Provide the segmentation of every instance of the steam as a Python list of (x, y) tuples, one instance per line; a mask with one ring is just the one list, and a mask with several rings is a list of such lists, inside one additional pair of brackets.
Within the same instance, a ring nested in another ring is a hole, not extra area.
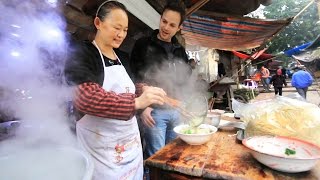
[[(207, 94), (208, 84), (205, 80), (199, 80), (198, 77), (193, 76), (192, 73), (198, 73), (192, 70), (190, 65), (184, 62), (184, 60), (178, 58), (174, 58), (176, 59), (165, 60), (161, 63), (155, 64), (154, 66), (147, 69), (146, 72), (140, 72), (145, 81), (150, 85), (157, 86), (163, 88), (167, 92), (168, 96), (181, 100), (185, 103), (190, 102), (191, 104), (196, 100), (193, 98), (198, 98), (200, 97), (207, 98)], [(203, 104), (208, 104), (205, 100)]]
[[(67, 57), (68, 39), (65, 32), (66, 24), (64, 20), (54, 8), (56, 1), (34, 1), (30, 0), (22, 1), (10, 0), (0, 1), (0, 13), (1, 17), (0, 26), (0, 39), (1, 43), (0, 48), (1, 55), (0, 66), (0, 88), (4, 90), (6, 97), (0, 97), (0, 100), (5, 98), (5, 101), (0, 101), (0, 107), (5, 107), (11, 110), (14, 116), (20, 119), (22, 124), (17, 135), (23, 139), (18, 139), (16, 142), (34, 145), (41, 141), (57, 144), (72, 144), (75, 140), (69, 129), (66, 115), (65, 104), (70, 96), (71, 92), (64, 84), (63, 75), (63, 67)], [(9, 144), (14, 142), (7, 140)]]

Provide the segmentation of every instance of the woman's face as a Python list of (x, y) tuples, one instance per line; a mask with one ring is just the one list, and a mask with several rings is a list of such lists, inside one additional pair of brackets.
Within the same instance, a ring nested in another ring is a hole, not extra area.
[(96, 17), (94, 22), (96, 27), (98, 31), (97, 32), (96, 38), (100, 39), (104, 46), (108, 46), (114, 48), (118, 48), (126, 37), (128, 29), (128, 17), (126, 13), (121, 9), (114, 9), (110, 11), (110, 12), (102, 21), (98, 18)]
[(171, 42), (171, 38), (180, 30), (180, 24), (179, 26), (180, 20), (181, 18), (179, 13), (171, 10), (166, 10), (162, 15), (161, 20), (160, 18), (159, 32), (159, 36), (160, 40), (167, 42)]

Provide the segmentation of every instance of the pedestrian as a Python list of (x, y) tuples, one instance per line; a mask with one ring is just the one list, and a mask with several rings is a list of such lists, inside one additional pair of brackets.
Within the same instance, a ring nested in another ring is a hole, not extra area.
[[(188, 65), (188, 57), (184, 47), (180, 44), (175, 36), (178, 31), (180, 31), (182, 23), (185, 18), (185, 8), (176, 2), (167, 1), (169, 2), (164, 8), (161, 14), (159, 29), (153, 31), (152, 35), (137, 40), (131, 54), (131, 68), (137, 82), (143, 82), (149, 84), (158, 86), (164, 89), (169, 96), (179, 99), (179, 95), (182, 94), (181, 87), (186, 83), (192, 72), (190, 65)], [(172, 140), (176, 138), (176, 134), (172, 129), (179, 124), (180, 115), (179, 115), (178, 111), (167, 106), (153, 106), (145, 109), (140, 116), (144, 126), (144, 138), (146, 142), (145, 153), (145, 158), (148, 158)]]
[(96, 34), (92, 42), (84, 42), (78, 45), (75, 51), (66, 64), (65, 71), (66, 79), (68, 83), (75, 86), (75, 91), (73, 102), (79, 116), (76, 126), (77, 139), (83, 147), (91, 156), (94, 162), (93, 180), (116, 179), (143, 179), (143, 157), (139, 131), (137, 121), (135, 117), (136, 110), (145, 108), (151, 104), (163, 105), (166, 94), (161, 88), (144, 86), (141, 84), (134, 85), (122, 64), (121, 60), (114, 51), (114, 48), (118, 48), (126, 37), (128, 29), (128, 15), (125, 6), (119, 2), (115, 1), (105, 1), (98, 7), (94, 20), (94, 24), (97, 30)]
[(297, 92), (305, 99), (306, 99), (307, 91), (308, 91), (308, 87), (312, 85), (313, 81), (313, 79), (310, 73), (304, 70), (304, 69), (300, 67), (298, 67), (294, 68), (295, 72), (293, 73), (291, 82), (292, 86), (296, 88)]
[(268, 69), (266, 67), (262, 66), (261, 69), (261, 79), (263, 86), (265, 92), (269, 92), (270, 91), (269, 86), (269, 81), (270, 73)]
[(278, 69), (276, 73), (278, 74), (273, 75), (270, 81), (270, 85), (272, 83), (274, 87), (275, 94), (276, 96), (279, 92), (279, 96), (282, 96), (282, 91), (283, 85), (287, 86), (287, 84), (285, 78), (282, 74), (282, 69)]

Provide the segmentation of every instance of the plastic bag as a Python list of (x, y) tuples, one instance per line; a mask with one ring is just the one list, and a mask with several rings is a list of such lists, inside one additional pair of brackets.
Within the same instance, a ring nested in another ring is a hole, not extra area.
[(315, 144), (320, 145), (320, 108), (313, 104), (295, 99), (280, 96), (275, 98), (257, 102), (245, 104), (239, 102), (233, 101), (233, 106), (235, 113), (239, 114), (242, 120), (247, 123), (245, 131), (245, 137), (249, 137), (259, 135), (276, 135), (293, 137), (315, 143)]

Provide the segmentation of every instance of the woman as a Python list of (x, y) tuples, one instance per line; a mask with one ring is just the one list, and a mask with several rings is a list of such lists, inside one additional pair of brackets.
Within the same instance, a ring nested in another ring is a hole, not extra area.
[(76, 124), (77, 136), (86, 151), (90, 153), (95, 163), (95, 167), (93, 179), (143, 179), (143, 165), (142, 150), (137, 122), (134, 115), (136, 109), (143, 109), (152, 104), (163, 104), (166, 93), (160, 88), (139, 85), (137, 91), (143, 92), (138, 98), (135, 94), (135, 86), (129, 77), (118, 56), (114, 53), (113, 48), (118, 48), (121, 44), (126, 36), (128, 28), (128, 16), (124, 5), (115, 1), (108, 1), (101, 4), (96, 13), (94, 22), (97, 32), (93, 42), (82, 44), (75, 57), (66, 64), (65, 74), (68, 81), (73, 83), (77, 86), (74, 100), (74, 104), (77, 110), (85, 114)]
[(287, 84), (285, 78), (282, 74), (282, 69), (278, 69), (276, 73), (278, 74), (274, 75), (273, 75), (270, 81), (270, 84), (273, 84), (274, 88), (275, 95), (277, 95), (279, 92), (279, 96), (282, 96), (282, 91), (283, 85), (287, 86)]

